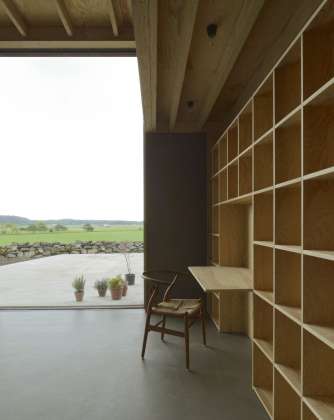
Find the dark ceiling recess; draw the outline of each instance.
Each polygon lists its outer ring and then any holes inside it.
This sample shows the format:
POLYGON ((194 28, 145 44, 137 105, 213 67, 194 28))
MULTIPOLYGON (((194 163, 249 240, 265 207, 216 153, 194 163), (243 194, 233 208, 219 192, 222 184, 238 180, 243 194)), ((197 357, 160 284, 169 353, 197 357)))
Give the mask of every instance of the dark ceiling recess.
POLYGON ((209 38, 214 38, 216 36, 218 28, 218 25, 214 23, 212 23, 208 25, 206 29, 207 30, 207 34, 209 38))

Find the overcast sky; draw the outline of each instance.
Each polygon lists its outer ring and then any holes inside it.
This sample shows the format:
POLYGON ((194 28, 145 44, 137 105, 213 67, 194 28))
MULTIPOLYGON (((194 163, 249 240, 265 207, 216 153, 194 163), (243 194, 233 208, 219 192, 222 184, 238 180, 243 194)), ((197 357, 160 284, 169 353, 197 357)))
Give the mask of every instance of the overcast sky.
POLYGON ((0 58, 1 87, 0 92, 1 137, 0 162, 0 214, 18 215, 35 219, 66 218, 143 220, 142 112, 138 71, 136 58, 0 58))

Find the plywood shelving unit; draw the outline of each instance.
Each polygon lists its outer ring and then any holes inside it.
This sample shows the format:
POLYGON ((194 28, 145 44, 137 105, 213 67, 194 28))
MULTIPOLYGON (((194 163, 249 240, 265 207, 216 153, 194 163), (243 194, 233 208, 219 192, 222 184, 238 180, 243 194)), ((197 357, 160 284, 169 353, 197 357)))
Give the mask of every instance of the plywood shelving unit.
MULTIPOLYGON (((212 148, 212 167, 210 178, 213 189, 212 207, 220 208, 217 222, 217 211, 213 211, 213 226, 218 232, 213 243, 214 263, 222 265, 236 265, 248 267, 253 275, 253 388, 271 418, 288 420, 301 419, 306 420, 334 418, 334 151, 334 10, 330 1, 319 10, 290 47, 212 148), (219 197, 215 191, 218 187, 219 197)), ((219 296, 216 296, 216 306, 220 308, 219 296)), ((211 316, 219 321, 218 311, 211 316)))

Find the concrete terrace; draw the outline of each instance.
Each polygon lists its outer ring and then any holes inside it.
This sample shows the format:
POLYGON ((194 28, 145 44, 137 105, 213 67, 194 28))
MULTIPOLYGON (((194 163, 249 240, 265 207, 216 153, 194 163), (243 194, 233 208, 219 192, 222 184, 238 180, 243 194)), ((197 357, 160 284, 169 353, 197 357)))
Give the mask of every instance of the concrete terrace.
POLYGON ((73 308, 92 307, 104 307, 128 305, 143 305, 143 284, 141 276, 143 269, 143 253, 138 253, 130 254, 132 269, 136 276, 135 285, 129 287, 127 296, 119 301, 111 300, 109 290, 105 298, 98 297, 97 291, 93 288, 95 280, 125 273, 126 267, 123 254, 94 254, 72 255, 61 255, 32 260, 13 264, 0 267, 0 308, 45 307, 69 307, 73 308), (75 302, 72 284, 74 276, 84 274, 86 281, 85 300, 81 303, 75 302))

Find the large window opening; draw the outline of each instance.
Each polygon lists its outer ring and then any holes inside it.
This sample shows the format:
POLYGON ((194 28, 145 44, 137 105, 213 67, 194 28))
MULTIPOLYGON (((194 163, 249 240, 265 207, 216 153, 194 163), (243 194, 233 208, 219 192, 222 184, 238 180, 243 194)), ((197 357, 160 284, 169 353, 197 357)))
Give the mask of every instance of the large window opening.
POLYGON ((0 174, 2 181, 0 207, 0 307, 47 307, 86 306, 99 307, 117 305, 132 306, 143 304, 143 288, 140 275, 143 269, 143 155, 142 112, 137 62, 135 57, 1 57, 0 70, 2 82, 0 101, 1 123, 1 157, 0 174), (120 299, 111 299, 119 297, 114 289, 123 288, 124 296, 120 299), (82 296, 82 277, 85 282, 83 302, 76 302, 82 296), (100 296, 107 281, 108 288, 105 298, 100 296), (118 274, 122 280, 117 282, 118 274))

